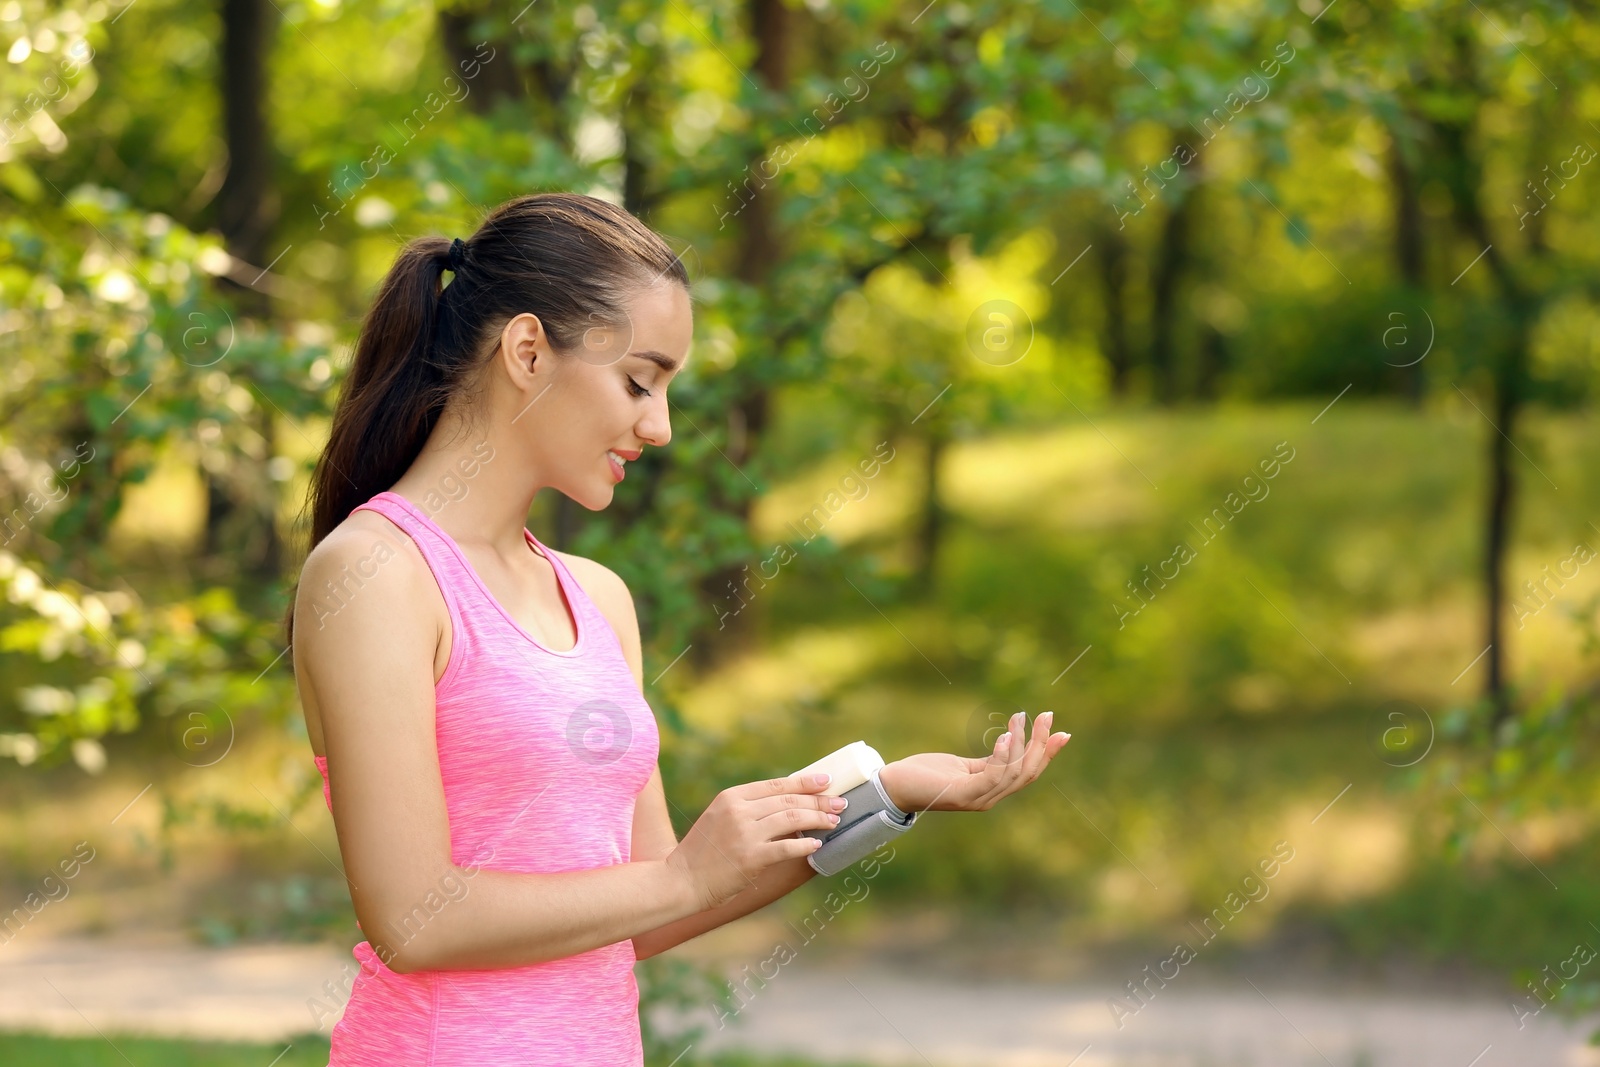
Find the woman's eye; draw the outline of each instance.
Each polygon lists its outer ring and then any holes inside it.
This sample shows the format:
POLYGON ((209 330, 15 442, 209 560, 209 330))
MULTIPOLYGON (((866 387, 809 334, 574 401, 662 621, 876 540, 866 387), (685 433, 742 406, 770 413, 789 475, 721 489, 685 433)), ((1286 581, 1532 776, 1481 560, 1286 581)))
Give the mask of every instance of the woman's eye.
POLYGON ((650 391, 641 386, 629 376, 627 380, 631 394, 638 397, 653 395, 650 391))

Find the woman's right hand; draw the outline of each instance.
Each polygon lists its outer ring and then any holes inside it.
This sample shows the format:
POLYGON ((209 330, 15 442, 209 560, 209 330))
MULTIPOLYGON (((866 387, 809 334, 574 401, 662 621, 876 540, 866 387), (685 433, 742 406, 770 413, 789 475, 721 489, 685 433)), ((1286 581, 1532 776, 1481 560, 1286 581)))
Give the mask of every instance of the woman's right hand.
POLYGON ((718 907, 754 883, 755 875, 774 864, 809 855, 822 845, 818 839, 796 835, 800 830, 831 829, 838 824, 842 798, 817 795, 827 784, 826 776, 808 775, 804 779, 791 776, 733 786, 720 792, 666 858, 666 863, 690 884, 703 911, 718 907))

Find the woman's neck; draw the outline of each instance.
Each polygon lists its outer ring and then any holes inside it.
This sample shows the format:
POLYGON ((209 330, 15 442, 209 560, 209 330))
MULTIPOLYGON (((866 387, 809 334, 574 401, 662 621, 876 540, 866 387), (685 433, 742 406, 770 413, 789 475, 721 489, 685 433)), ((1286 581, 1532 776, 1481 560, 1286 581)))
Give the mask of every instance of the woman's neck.
POLYGON ((541 485, 524 462, 518 460, 506 436, 488 419, 472 425, 459 418, 441 416, 416 459, 391 489, 413 503, 458 543, 484 543, 504 552, 521 551, 523 532, 531 503, 541 485))

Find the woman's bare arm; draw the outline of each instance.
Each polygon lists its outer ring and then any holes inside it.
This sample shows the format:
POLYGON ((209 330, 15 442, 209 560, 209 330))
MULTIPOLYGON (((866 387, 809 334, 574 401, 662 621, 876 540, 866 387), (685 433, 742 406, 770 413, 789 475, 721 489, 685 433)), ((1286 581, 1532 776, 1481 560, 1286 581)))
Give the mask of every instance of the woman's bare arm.
POLYGON ((728 923, 755 912, 792 891, 817 875, 803 857, 773 865, 756 876, 754 884, 720 907, 702 911, 633 936, 634 950, 637 958, 644 959, 651 957, 728 923))
POLYGON ((295 668, 303 699, 313 705, 328 762, 334 820, 356 915, 380 959, 396 971, 516 966, 560 958, 632 937, 704 910, 694 884, 662 856, 594 869, 542 875, 506 872, 454 864, 434 730, 434 658, 440 636, 438 617, 424 606, 442 602, 434 578, 413 545, 380 517, 361 513, 332 533, 308 558, 301 579, 295 630, 295 668), (358 561, 371 561, 373 541, 379 537, 401 548, 358 584, 349 579, 358 561), (316 609, 313 600, 328 581, 346 591, 336 612, 316 609))
MULTIPOLYGON (((792 891, 817 874, 804 857, 773 864, 755 876, 749 885, 724 904, 691 915, 632 937, 636 958, 645 959, 758 910, 792 891)), ((633 829, 633 857, 645 859, 664 857, 677 845, 669 814, 660 772, 658 767, 636 801, 633 829)))

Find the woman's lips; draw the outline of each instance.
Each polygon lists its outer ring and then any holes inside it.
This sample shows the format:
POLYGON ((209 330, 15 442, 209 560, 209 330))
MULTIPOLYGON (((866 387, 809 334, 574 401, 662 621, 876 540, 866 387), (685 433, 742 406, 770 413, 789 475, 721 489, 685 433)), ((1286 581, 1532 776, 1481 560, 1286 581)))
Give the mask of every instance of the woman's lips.
POLYGON ((608 453, 606 456, 607 461, 613 472, 615 477, 618 482, 623 481, 625 474, 623 467, 608 453))

